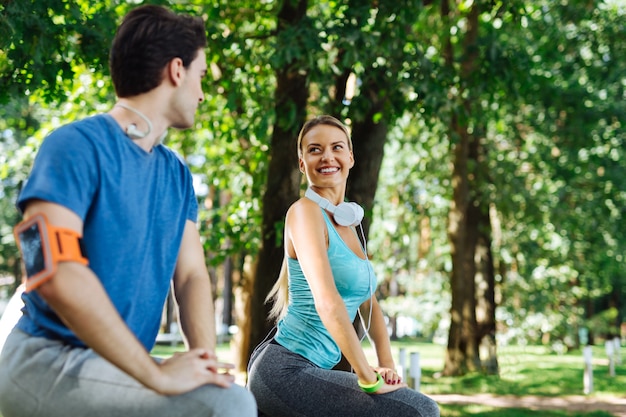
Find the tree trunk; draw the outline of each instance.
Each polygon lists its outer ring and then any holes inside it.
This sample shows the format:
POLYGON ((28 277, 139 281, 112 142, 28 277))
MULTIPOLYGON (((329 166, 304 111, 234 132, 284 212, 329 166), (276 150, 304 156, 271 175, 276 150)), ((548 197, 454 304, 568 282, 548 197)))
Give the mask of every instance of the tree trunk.
POLYGON ((471 138, 469 150, 469 156, 470 162, 475 168, 471 176, 475 180, 470 182, 471 195, 468 210, 468 222, 476 239, 472 242, 475 268, 474 276, 476 307, 476 343, 479 348, 479 354, 482 370, 488 374, 498 375, 499 371, 496 346, 495 289, 495 272, 492 254, 492 232, 488 198, 483 189, 489 178, 486 157, 487 157, 483 144, 485 130, 481 125, 477 125, 471 138))
MULTIPOLYGON (((348 181, 347 192, 348 200, 356 202, 363 206, 367 213, 371 213, 373 207, 378 178, 384 154, 384 146, 387 138, 388 128, 387 121, 382 119, 376 123, 374 116, 379 110, 375 108, 366 114, 364 120, 353 120, 352 134, 355 164, 351 171, 348 181)), ((363 223, 364 235, 368 237, 371 215, 364 217, 363 223)))
POLYGON ((484 184, 488 182, 488 170, 485 150, 481 140, 484 136, 485 128, 475 129, 476 133, 470 149, 470 158, 475 161, 477 169, 471 208, 471 216, 477 224, 477 238, 475 250, 475 259, 476 271, 475 275, 477 328, 476 341, 479 347, 479 353, 483 371, 488 374, 495 375, 499 374, 499 368, 497 356, 496 331, 496 321, 495 312, 496 308, 495 291, 495 269, 492 248, 492 230, 488 196, 483 191, 484 184))
MULTIPOLYGON (((240 347, 241 354, 246 356, 239 361, 240 367, 246 368, 250 356, 256 345, 262 341, 273 325, 267 320, 270 306, 265 303, 265 299, 279 274, 284 254, 282 235, 284 217, 290 205, 299 197, 301 174, 298 168, 296 142, 298 132, 306 118, 306 107, 309 93, 307 84, 308 74, 303 71, 304 66, 294 61, 276 70, 277 85, 275 95, 275 109, 276 119, 272 136, 268 172, 267 187, 264 193, 262 215, 262 243, 253 279, 253 287, 247 308, 247 317, 250 321, 250 337, 241 339, 248 341, 249 345, 240 347)), ((306 14, 307 0, 284 1, 277 17, 277 39, 281 40, 280 33, 292 26, 297 26, 306 14)))
MULTIPOLYGON (((453 112, 451 118, 451 137, 454 144, 452 184, 453 188, 453 199, 449 214, 448 235, 451 246, 452 267, 451 280, 451 321, 443 374, 447 376, 462 375, 468 372, 480 369, 480 363, 476 338, 477 325, 476 320, 475 276, 476 265, 474 259, 476 244, 478 237, 477 221, 470 219, 472 205, 470 183, 470 154, 472 145, 476 146, 468 130, 468 118, 472 110, 471 94, 465 94, 464 88, 471 84, 477 56, 475 46, 478 30, 478 10, 475 3, 468 16, 468 26, 463 45, 464 52, 459 75, 461 82, 457 99, 459 104, 453 112)), ((454 52, 450 42, 445 52, 446 63, 452 71, 454 67, 454 52)), ((447 2, 442 2, 442 16, 445 20, 450 13, 447 2)))
POLYGON ((228 256, 224 262, 224 280, 222 296, 223 303, 222 320, 221 324, 223 333, 224 335, 228 335, 228 330, 233 323, 232 313, 233 309, 233 280, 234 268, 232 256, 228 256))
POLYGON ((491 248, 491 238, 489 218, 489 214, 484 212, 488 209, 479 209, 479 233, 476 251, 476 261, 477 267, 476 280, 476 294, 477 304, 476 308, 477 324, 477 332, 476 339, 479 346, 479 352, 483 371, 488 374, 495 375, 499 374, 499 367, 497 355, 496 332, 496 322, 495 311, 496 307, 495 294, 495 277, 493 260, 491 248))
POLYGON ((459 138, 454 150, 453 189, 453 199, 449 214, 448 234, 451 246, 452 267, 451 280, 451 320, 443 374, 447 376, 462 375, 476 367, 478 357, 475 346, 475 332, 476 328, 475 309, 474 272, 473 252, 469 246, 471 237, 468 233, 468 209, 469 195, 468 166, 468 145, 469 139, 464 127, 459 125, 456 117, 453 117, 453 126, 459 138))
MULTIPOLYGON (((399 284, 397 280, 396 275, 392 273, 388 278, 388 285, 389 289, 388 294, 389 297, 398 297, 400 294, 399 288, 399 284)), ((393 316, 389 316, 390 336, 391 340, 398 340, 398 314, 394 314, 393 316)))

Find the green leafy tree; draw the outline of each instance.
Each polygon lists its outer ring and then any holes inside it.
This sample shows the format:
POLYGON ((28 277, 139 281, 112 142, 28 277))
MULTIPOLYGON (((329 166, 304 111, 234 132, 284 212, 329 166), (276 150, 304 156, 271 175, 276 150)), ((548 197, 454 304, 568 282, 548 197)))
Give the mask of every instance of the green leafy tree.
POLYGON ((19 97, 30 92, 41 91, 41 98, 47 102, 61 100, 72 87, 77 78, 77 69, 82 63, 97 71, 107 72, 108 50, 118 16, 117 12, 110 1, 97 2, 56 0, 7 1, 0 5, 0 31, 3 35, 0 39, 0 102, 5 103, 11 98, 19 97))
MULTIPOLYGON (((535 5, 527 9, 529 27, 517 48, 525 48, 529 72, 518 83, 517 93, 519 114, 510 116, 510 126, 518 126, 516 135, 521 139, 509 148, 509 153, 516 161, 517 169, 499 168, 510 185, 500 184, 503 190, 518 190, 514 206, 503 201, 501 207, 506 226, 505 237, 512 243, 507 250, 510 265, 515 272, 508 275, 504 304, 511 316, 513 308, 537 316, 541 325, 533 329, 535 337, 567 339, 570 346, 575 344, 575 329, 600 310, 613 306, 622 312, 615 322, 623 321, 624 277, 619 271, 624 265, 623 246, 624 188, 619 186, 618 173, 624 171, 623 158, 624 128, 620 122, 625 114, 623 79, 625 42, 617 40, 625 34, 622 22, 625 10, 618 2, 599 2, 576 5, 535 5)), ((524 324, 516 314, 515 323, 524 324)))

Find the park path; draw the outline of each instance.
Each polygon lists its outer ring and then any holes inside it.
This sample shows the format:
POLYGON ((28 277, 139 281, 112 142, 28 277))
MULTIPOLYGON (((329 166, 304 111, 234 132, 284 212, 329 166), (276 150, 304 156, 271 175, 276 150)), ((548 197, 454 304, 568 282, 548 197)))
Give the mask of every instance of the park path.
POLYGON ((564 410, 585 412, 604 411, 612 414, 616 417, 626 417, 626 397, 622 398, 596 398, 584 396, 545 397, 539 396, 516 396, 508 395, 500 396, 488 394, 465 395, 448 394, 444 395, 428 395, 440 404, 456 404, 460 405, 475 404, 487 405, 492 407, 511 408, 519 408, 535 410, 564 410))

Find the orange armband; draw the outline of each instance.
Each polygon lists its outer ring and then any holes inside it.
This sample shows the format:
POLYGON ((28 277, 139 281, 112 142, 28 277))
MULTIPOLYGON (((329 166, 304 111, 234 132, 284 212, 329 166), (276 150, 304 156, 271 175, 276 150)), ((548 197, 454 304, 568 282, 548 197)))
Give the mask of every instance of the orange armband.
POLYGON ((82 243, 82 236, 74 230, 54 226, 49 223, 44 213, 38 213, 16 225, 14 229, 14 233, 18 247, 21 253, 26 275, 25 285, 27 291, 34 289, 54 276, 59 262, 77 262, 86 266, 88 262, 82 243))

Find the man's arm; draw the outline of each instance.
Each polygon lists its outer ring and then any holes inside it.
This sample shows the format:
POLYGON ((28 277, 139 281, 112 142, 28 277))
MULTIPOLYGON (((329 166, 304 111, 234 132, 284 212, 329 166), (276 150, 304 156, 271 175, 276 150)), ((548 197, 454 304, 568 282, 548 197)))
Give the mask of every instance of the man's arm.
MULTIPOLYGON (((204 384, 211 383, 228 386, 230 382, 227 378, 212 371, 217 365, 213 357, 209 357, 209 351, 200 349, 176 356, 160 364, 156 363, 124 322, 95 274, 87 267, 75 262, 64 262, 59 264, 55 276, 35 289, 64 322, 83 342, 97 353, 148 387, 162 394, 175 394, 187 392, 204 384)), ((27 218, 36 213, 43 212, 50 223, 56 226, 72 229, 82 234, 82 220, 74 213, 61 205, 40 201, 33 201, 28 204, 24 217, 27 218)))
POLYGON ((187 221, 182 240, 174 277, 174 292, 179 310, 181 328, 189 349, 200 348, 214 350, 216 346, 215 317, 211 283, 205 262, 204 252, 196 225, 191 221, 187 221))

